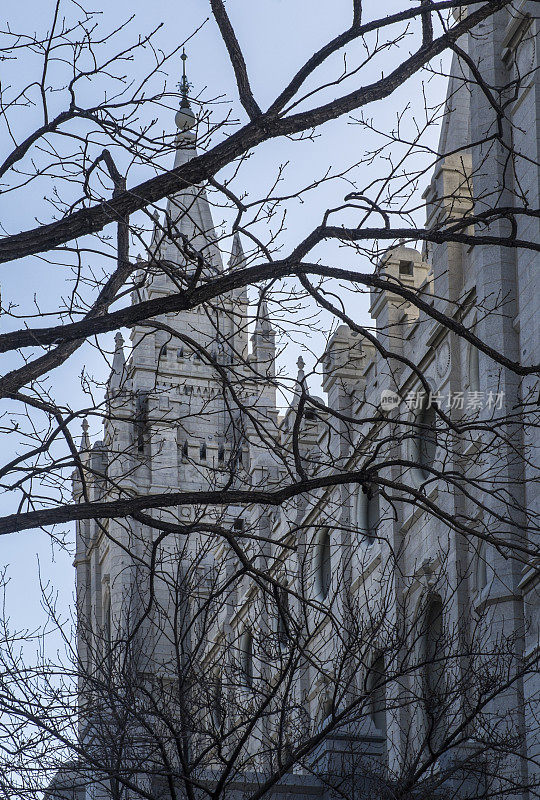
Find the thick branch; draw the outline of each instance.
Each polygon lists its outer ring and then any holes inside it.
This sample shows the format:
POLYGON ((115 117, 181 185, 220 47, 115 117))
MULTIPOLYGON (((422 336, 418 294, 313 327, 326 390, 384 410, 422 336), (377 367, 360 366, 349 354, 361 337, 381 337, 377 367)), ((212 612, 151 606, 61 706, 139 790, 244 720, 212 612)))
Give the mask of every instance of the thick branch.
POLYGON ((212 10, 228 52, 235 74, 240 100, 250 119, 253 120, 260 116, 262 112, 255 99, 251 88, 244 58, 238 41, 222 0, 210 0, 212 10))
POLYGON ((153 178, 121 194, 110 202, 103 202, 90 209, 84 209, 69 215, 65 219, 4 238, 0 243, 0 263, 47 251, 82 236, 100 231, 108 224, 119 217, 124 217, 181 190, 208 180, 227 164, 263 141, 305 131, 390 95, 411 76, 477 24, 508 4, 511 0, 490 0, 438 38, 428 47, 421 48, 387 76, 371 84, 317 108, 284 118, 263 114, 205 154, 191 160, 181 167, 153 178))

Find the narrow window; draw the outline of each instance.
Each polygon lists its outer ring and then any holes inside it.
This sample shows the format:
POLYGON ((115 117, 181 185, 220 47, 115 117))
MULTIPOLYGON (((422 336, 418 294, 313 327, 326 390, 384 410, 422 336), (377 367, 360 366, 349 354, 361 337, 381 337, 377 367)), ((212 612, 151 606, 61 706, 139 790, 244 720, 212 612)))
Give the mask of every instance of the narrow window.
POLYGON ((477 559, 476 580, 476 585, 477 591, 482 591, 487 586, 488 580, 487 548, 486 542, 482 541, 479 547, 477 559))
POLYGON ((369 671, 367 682, 368 699, 371 719, 376 728, 385 733, 386 731, 386 693, 384 681, 385 677, 384 659, 381 654, 374 661, 369 671))
POLYGON ((184 349, 183 347, 179 347, 177 350, 177 358, 179 359, 183 359, 184 357, 184 349))
POLYGON ((189 448, 188 441, 184 440, 182 447, 182 458, 186 460, 188 459, 189 453, 189 448))
POLYGON ((219 731, 222 727, 224 722, 225 716, 223 704, 222 689, 221 682, 216 672, 210 686, 211 717, 215 728, 219 731))
POLYGON ((105 651, 106 652, 110 651, 111 639, 111 609, 110 594, 108 590, 105 593, 103 604, 103 635, 105 651))
POLYGON ((225 447, 223 444, 219 444, 218 449, 218 462, 222 463, 225 459, 225 447))
POLYGON ((202 442, 200 445, 200 460, 205 461, 207 457, 207 447, 206 442, 202 442))
POLYGON ((434 465, 437 447, 437 419, 434 407, 426 403, 418 415, 416 421, 418 428, 416 436, 416 458, 422 478, 427 480, 431 475, 431 469, 434 465))
POLYGON ((233 523, 233 530, 236 531, 243 531, 244 529, 244 520, 241 518, 236 518, 233 523))
POLYGON ((321 600, 325 600, 330 590, 331 582, 331 537, 329 529, 324 529, 321 533, 318 540, 316 548, 316 582, 317 592, 321 600))
POLYGON ((478 392, 480 389, 480 379, 479 356, 479 352, 477 348, 470 344, 469 351, 469 362, 468 366, 469 382, 469 388, 471 392, 478 392))
POLYGON ((356 517, 356 522, 359 532, 361 533, 366 544, 372 544, 376 539, 380 520, 379 501, 379 493, 373 486, 360 488, 357 496, 356 517))
POLYGON ((137 448, 138 452, 143 452, 145 445, 145 436, 147 427, 148 407, 148 396, 144 394, 139 394, 136 399, 135 420, 135 432, 137 448))
POLYGON ((443 617, 442 600, 438 597, 431 600, 426 611, 423 641, 424 645, 423 649, 424 663, 423 667, 424 689, 424 707, 428 729, 431 733, 432 742, 436 748, 439 744, 442 731, 445 681, 443 617))
POLYGON ((245 684, 250 688, 253 684, 253 638, 251 632, 246 631, 242 638, 242 645, 241 649, 242 655, 242 671, 245 684))
POLYGON ((288 643, 290 638, 289 623, 289 599, 287 589, 280 588, 277 592, 277 635, 278 641, 281 646, 286 646, 288 643))

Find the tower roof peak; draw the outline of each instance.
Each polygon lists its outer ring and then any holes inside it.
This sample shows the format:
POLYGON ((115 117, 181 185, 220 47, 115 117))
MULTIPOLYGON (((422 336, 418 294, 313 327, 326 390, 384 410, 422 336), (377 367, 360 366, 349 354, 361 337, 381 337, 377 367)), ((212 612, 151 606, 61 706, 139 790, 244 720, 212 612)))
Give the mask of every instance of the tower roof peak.
POLYGON ((187 78, 186 69, 186 61, 188 57, 184 48, 181 55, 182 63, 182 77, 178 86, 180 91, 181 97, 180 107, 175 116, 175 121, 181 135, 185 135, 188 131, 195 127, 197 120, 190 103, 189 96, 189 90, 191 85, 187 78))

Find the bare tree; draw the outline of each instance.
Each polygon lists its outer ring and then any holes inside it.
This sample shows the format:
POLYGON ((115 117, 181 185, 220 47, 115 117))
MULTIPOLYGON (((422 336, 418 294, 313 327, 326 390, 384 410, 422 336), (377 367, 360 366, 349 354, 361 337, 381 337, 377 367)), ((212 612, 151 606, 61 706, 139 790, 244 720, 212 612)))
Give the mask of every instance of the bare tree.
MULTIPOLYGON (((9 368, 0 380, 6 455, 0 474, 10 512, 0 519, 0 534, 19 534, 34 527, 68 547, 67 523, 77 522, 77 643, 65 635, 69 664, 46 656, 27 662, 29 636, 4 629, 3 677, 0 686, 5 796, 34 797, 57 772, 51 792, 120 798, 246 794, 253 800, 276 791, 412 797, 452 792, 460 797, 538 794, 537 658, 538 568, 538 309, 533 309, 539 234, 537 133, 530 120, 538 87, 536 2, 422 0, 381 18, 362 2, 350 3, 350 25, 308 58, 265 110, 253 92, 230 6, 211 0, 211 14, 235 74, 244 123, 235 120, 218 99, 193 94, 185 70, 177 93, 163 75, 187 42, 166 53, 159 46, 159 28, 129 40, 129 25, 109 32, 92 11, 56 2, 48 30, 32 36, 5 27, 2 54, 9 67, 38 58, 36 76, 2 88, 2 117, 11 148, 0 167, 3 195, 47 193, 46 222, 0 240, 1 262, 31 258, 59 289, 46 307, 21 286, 21 298, 3 298, 2 315, 12 329, 0 335, 9 368), (247 190, 250 155, 271 140, 325 137, 325 123, 345 118, 360 127, 373 146, 343 170, 329 163, 290 193, 282 191, 284 168, 270 164, 268 182, 257 194, 247 190), (449 72, 445 103, 398 109, 394 130, 381 130, 372 109, 400 98, 405 87, 449 72), (311 231, 285 247, 286 212, 337 183, 347 186, 340 203, 310 220, 311 231), (80 392, 67 400, 56 371, 60 366, 80 373, 80 392), (288 353, 300 344, 313 365, 291 377, 288 353), (369 293, 374 326, 357 308, 369 293), (175 109, 175 131, 163 134, 160 124, 175 109), (330 72, 337 54, 344 55, 342 71, 330 72), (129 354, 119 333, 120 327, 130 331, 129 354), (91 430, 103 425, 103 440, 91 441, 91 430), (438 148, 431 141, 434 127, 442 129, 438 148)), ((64 628, 51 600, 46 600, 56 630, 64 628)))

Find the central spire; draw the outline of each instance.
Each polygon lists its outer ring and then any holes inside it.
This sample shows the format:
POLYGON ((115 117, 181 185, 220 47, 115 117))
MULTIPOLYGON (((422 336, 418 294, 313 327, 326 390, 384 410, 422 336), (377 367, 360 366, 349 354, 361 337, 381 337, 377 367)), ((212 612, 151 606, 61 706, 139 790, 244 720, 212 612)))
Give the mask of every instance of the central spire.
POLYGON ((190 106, 189 97, 188 97, 190 85, 187 79, 186 70, 186 62, 188 57, 186 53, 184 47, 183 49, 181 57, 183 63, 182 66, 183 71, 182 78, 180 85, 180 90, 182 97, 180 108, 189 108, 190 106))
MULTIPOLYGON (((154 235, 151 246, 153 257, 182 267, 186 267, 186 257, 183 251, 183 242, 188 242, 194 250, 199 252, 215 270, 220 271, 222 267, 222 261, 207 194, 204 186, 195 185, 184 188, 168 198, 164 223, 160 224, 158 218, 154 227, 154 235)), ((173 169, 178 169, 197 155, 195 127, 198 121, 190 103, 189 94, 191 86, 186 73, 187 54, 183 51, 182 56, 182 77, 178 86, 181 97, 180 106, 175 116, 177 131, 175 139, 175 156, 173 169)), ((189 268, 193 268, 193 262, 189 268)))
MULTIPOLYGON (((191 107, 189 96, 189 90, 191 85, 187 79, 186 68, 187 55, 184 48, 182 54, 182 79, 178 85, 180 90, 181 98, 180 108, 175 116, 175 121, 179 131, 179 137, 191 130, 196 124, 196 117, 191 107)), ((181 138, 188 138, 184 136, 181 138)))

